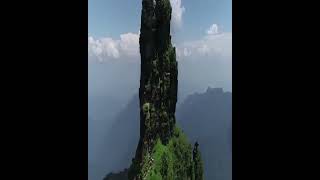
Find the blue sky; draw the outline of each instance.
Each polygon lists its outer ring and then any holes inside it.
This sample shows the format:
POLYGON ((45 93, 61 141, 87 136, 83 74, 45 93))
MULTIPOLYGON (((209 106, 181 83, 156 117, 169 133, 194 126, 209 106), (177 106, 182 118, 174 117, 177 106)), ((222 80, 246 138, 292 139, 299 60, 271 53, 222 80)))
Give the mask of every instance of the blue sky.
MULTIPOLYGON (((140 76, 139 32, 142 0, 88 0, 89 9, 88 20, 89 31, 88 38, 88 80, 89 112, 91 127, 94 127, 89 136, 89 174, 90 180, 101 180, 108 172, 121 170, 114 167, 113 162, 108 162, 102 161, 101 155, 105 156, 105 151, 100 154, 96 152, 101 152, 100 146, 105 140, 105 136, 114 119, 112 117, 124 107, 134 95, 138 93, 140 76)), ((171 32, 173 45, 176 47, 176 51, 178 64, 178 103, 183 101, 186 96, 198 92, 204 92, 209 87, 221 87, 228 91, 232 91, 232 0, 171 0, 173 7, 171 32)))
MULTIPOLYGON (((188 82, 193 81, 196 87, 207 87, 208 85, 224 87, 229 90, 231 89, 232 61, 232 0, 170 0, 172 8, 171 31, 173 44, 176 48, 177 59, 180 63, 179 72, 186 72, 184 77, 190 76, 188 82), (191 69, 187 71, 187 63, 191 68, 192 61, 198 62, 191 69), (207 67, 206 72, 200 70, 207 67)), ((142 0, 89 0, 89 15, 88 54, 88 59, 89 65, 96 63, 109 63, 107 67, 111 67, 108 77, 114 76, 111 74, 123 70, 119 67, 117 71, 110 71, 117 68, 115 62, 123 63, 124 65, 128 63, 134 63, 133 67, 140 64, 139 43, 139 37, 140 21, 142 0)), ((96 75, 90 83, 93 84, 91 88, 95 94, 106 92, 100 85, 109 83, 98 83, 97 80, 100 75, 96 75)), ((135 72, 134 77, 138 77, 139 70, 130 68, 127 72, 120 74, 123 76, 135 72)), ((92 73, 99 72, 97 68, 93 68, 92 73)), ((133 89, 137 87, 132 86, 133 89)))
MULTIPOLYGON (((142 0, 89 0, 89 23, 89 36, 96 38, 108 37, 113 38, 118 38, 120 34, 129 33, 127 32, 138 33, 140 26, 141 4, 142 0)), ((232 0, 181 0, 181 6, 185 9, 182 15, 182 25, 177 30, 176 36, 179 41, 186 40, 193 40, 198 39, 204 35, 206 31, 212 24, 216 24, 219 26, 219 30, 225 32, 231 32, 232 28, 232 0)))

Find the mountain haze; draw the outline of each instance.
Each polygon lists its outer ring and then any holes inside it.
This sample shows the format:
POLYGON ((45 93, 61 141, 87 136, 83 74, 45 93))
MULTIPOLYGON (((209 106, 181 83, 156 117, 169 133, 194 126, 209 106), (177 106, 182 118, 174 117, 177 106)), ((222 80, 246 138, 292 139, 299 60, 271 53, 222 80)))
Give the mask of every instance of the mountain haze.
MULTIPOLYGON (((217 179, 220 180, 232 180, 232 125, 232 92, 223 92, 222 88, 209 88, 205 92, 189 95, 177 108, 176 116, 178 125, 181 126, 191 142, 197 141, 201 143, 202 156, 205 166, 204 170, 205 180, 217 179)), ((132 157, 135 151, 135 145, 138 141, 139 131, 139 106, 138 97, 136 94, 124 109, 119 113, 115 122, 112 126, 111 130, 106 137, 106 142, 100 153, 106 156, 103 160, 108 164, 113 164, 116 166, 106 169, 104 176, 110 172, 118 172, 129 166, 132 157), (115 138, 113 137, 119 137, 120 141, 114 144, 115 138), (110 152, 111 157, 107 156, 110 152)))

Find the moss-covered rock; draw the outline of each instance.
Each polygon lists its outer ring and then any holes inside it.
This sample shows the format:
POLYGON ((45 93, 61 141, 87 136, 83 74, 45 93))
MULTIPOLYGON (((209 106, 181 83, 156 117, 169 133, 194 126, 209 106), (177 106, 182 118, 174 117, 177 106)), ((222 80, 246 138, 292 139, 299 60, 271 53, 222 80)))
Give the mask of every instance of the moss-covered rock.
POLYGON ((142 168, 145 173, 144 178, 147 179, 180 180, 184 180, 193 179, 194 170, 193 167, 192 152, 192 148, 190 144, 184 134, 177 128, 175 128, 175 133, 173 137, 169 141, 167 145, 162 144, 161 140, 157 138, 157 141, 152 151, 152 155, 145 158, 151 158, 150 162, 152 162, 151 164, 147 163, 143 164, 142 168))
POLYGON ((175 112, 176 108, 178 81, 177 77, 178 73, 175 48, 171 45, 170 26, 171 15, 172 9, 169 0, 142 0, 142 9, 140 35, 139 39, 141 60, 141 70, 139 94, 140 102, 140 138, 135 157, 129 169, 128 176, 130 180, 195 180, 199 170, 195 174, 195 168, 198 164, 195 165, 191 145, 182 131, 176 127, 175 112))

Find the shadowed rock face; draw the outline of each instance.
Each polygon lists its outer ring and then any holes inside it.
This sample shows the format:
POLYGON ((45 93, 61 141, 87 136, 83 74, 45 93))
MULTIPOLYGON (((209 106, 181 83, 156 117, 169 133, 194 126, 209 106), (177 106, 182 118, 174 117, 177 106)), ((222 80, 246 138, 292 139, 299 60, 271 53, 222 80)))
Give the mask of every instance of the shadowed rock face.
MULTIPOLYGON (((194 178, 194 169, 191 145, 188 143, 184 134, 180 129, 175 126, 175 114, 177 98, 177 88, 178 82, 177 77, 178 73, 175 48, 171 45, 170 26, 171 14, 172 10, 169 0, 142 0, 142 6, 141 25, 139 42, 140 46, 141 64, 141 70, 139 94, 140 112, 140 136, 136 154, 129 169, 128 175, 130 180, 155 179, 193 180, 192 179, 202 180, 202 176, 194 178)), ((201 159, 196 160, 201 162, 201 159)))
POLYGON ((141 65, 141 70, 139 94, 140 104, 140 139, 136 157, 140 160, 144 153, 143 151, 151 151, 156 139, 160 138, 163 143, 166 144, 172 135, 175 122, 175 118, 174 116, 177 98, 177 64, 175 50, 171 43, 170 30, 171 8, 169 0, 159 0, 155 1, 151 0, 142 0, 142 10, 140 36, 139 43, 140 43, 141 65))

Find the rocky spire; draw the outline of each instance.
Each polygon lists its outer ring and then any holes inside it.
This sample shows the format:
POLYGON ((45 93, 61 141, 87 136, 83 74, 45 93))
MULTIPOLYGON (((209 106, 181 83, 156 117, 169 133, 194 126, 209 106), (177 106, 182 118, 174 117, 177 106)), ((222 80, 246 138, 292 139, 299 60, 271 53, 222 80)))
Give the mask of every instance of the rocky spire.
POLYGON ((197 141, 194 146, 193 153, 194 170, 195 180, 202 180, 204 179, 203 174, 203 163, 201 159, 201 155, 198 148, 199 145, 197 141))
POLYGON ((171 43, 170 29, 171 9, 169 0, 142 0, 142 10, 140 36, 139 43, 140 43, 141 65, 141 72, 139 93, 140 103, 140 145, 145 149, 151 150, 156 138, 160 138, 163 143, 166 144, 171 136, 175 122, 175 116, 174 116, 177 98, 177 64, 175 50, 171 43))
POLYGON ((140 35, 139 39, 141 60, 141 70, 139 94, 140 104, 140 138, 135 157, 129 169, 128 176, 130 180, 158 179, 173 180, 183 180, 185 179, 194 180, 194 163, 192 155, 192 147, 181 130, 176 127, 175 112, 177 99, 178 73, 175 48, 171 45, 170 26, 171 14, 172 10, 169 0, 142 0, 142 9, 140 35))

